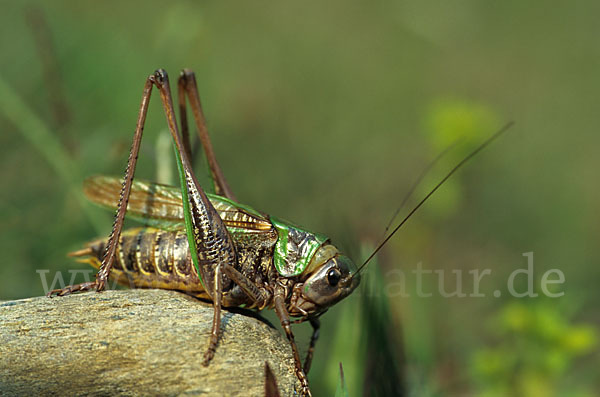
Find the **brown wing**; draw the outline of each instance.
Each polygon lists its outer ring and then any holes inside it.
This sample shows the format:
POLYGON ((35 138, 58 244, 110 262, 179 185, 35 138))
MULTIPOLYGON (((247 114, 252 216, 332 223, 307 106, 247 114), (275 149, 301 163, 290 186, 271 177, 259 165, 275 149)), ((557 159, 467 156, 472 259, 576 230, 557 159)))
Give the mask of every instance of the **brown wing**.
MULTIPOLYGON (((134 180, 132 186, 128 204, 127 216, 141 221, 145 223, 168 229, 182 228, 184 224, 184 217, 181 192, 177 187, 137 180, 134 180)), ((239 231, 244 230, 251 232, 270 231, 273 227, 267 217, 250 208, 238 204, 221 196, 206 194, 228 228, 234 228, 239 231)), ((122 185, 122 180, 114 177, 100 176, 93 176, 84 181, 83 191, 87 198, 93 202, 102 206, 113 209, 117 207, 122 185)))

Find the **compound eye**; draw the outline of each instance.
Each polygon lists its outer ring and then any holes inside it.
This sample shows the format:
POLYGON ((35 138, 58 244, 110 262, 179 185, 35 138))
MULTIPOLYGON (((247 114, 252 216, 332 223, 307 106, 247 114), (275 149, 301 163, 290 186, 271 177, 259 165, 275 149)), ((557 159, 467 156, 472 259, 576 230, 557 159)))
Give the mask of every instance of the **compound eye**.
POLYGON ((341 278, 341 274, 339 270, 334 268, 330 269, 327 273, 327 280, 330 286, 335 287, 339 282, 341 278))

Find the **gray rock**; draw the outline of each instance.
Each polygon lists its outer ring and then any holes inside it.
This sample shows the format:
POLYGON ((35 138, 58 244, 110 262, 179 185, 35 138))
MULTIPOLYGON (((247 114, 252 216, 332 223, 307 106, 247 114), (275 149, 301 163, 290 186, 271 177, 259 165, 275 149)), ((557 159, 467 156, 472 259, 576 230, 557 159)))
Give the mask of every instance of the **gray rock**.
POLYGON ((282 396, 294 395, 294 389, 298 386, 290 346, 283 335, 260 320, 249 316, 223 311, 221 337, 215 357, 207 368, 201 365, 211 329, 213 310, 211 305, 177 292, 164 290, 122 290, 99 293, 91 292, 50 299, 45 297, 0 302, 0 395, 84 395, 104 396, 111 395, 264 396, 265 360, 269 364, 275 375, 282 396))

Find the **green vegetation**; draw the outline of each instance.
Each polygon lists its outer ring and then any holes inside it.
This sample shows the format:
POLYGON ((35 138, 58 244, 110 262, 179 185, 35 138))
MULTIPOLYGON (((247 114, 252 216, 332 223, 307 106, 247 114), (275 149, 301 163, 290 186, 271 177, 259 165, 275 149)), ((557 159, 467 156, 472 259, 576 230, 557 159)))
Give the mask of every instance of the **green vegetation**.
MULTIPOLYGON (((65 256, 92 238, 108 234, 113 215, 86 203, 78 189, 84 177, 95 174, 121 175, 125 166, 145 77, 159 66, 167 69, 173 80, 183 66, 195 70, 216 153, 235 193, 246 204, 327 234, 359 262, 381 238, 386 224, 417 176, 440 151, 457 141, 456 146, 428 173, 401 214, 408 211, 456 162, 510 119, 517 125, 457 173, 390 242, 364 276, 362 289, 326 313, 309 380, 316 395, 334 395, 341 384, 339 362, 343 364, 347 395, 388 395, 398 383, 413 396, 479 395, 488 396, 588 396, 600 394, 598 337, 600 262, 600 200, 597 102, 599 77, 597 6, 592 0, 546 7, 514 0, 499 2, 339 2, 256 5, 249 2, 147 2, 143 3, 39 1, 4 3, 0 27, 0 184, 0 251, 0 299, 14 299, 43 294, 42 275, 49 285, 59 270, 68 283, 73 270, 85 268, 65 256), (535 255, 531 282, 538 297, 511 298, 506 284, 514 270, 527 268, 526 251, 535 255), (474 295, 472 271, 492 271, 480 279, 479 296, 445 297, 440 293, 439 274, 446 292, 455 291, 459 275, 464 293, 474 295), (562 271, 565 282, 551 285, 558 298, 542 297, 542 275, 553 268, 562 271)), ((164 181, 174 167, 171 148, 164 143, 165 118, 155 95, 152 102, 137 177, 164 181)), ((515 291, 526 291, 530 281, 522 274, 514 278, 515 291)), ((308 343, 309 325, 300 325, 298 340, 308 343)), ((207 183, 203 164, 196 167, 207 183)))
POLYGON ((591 396, 595 394, 588 383, 575 385, 565 381, 569 371, 574 367, 575 360, 581 356, 590 354, 597 346, 597 331, 589 325, 571 324, 570 319, 550 302, 537 302, 533 304, 525 304, 514 302, 506 304, 490 322, 490 332, 497 340, 496 345, 475 351, 472 358, 473 376, 479 385, 480 395, 489 396, 521 395, 528 396, 560 396, 564 395, 591 396))

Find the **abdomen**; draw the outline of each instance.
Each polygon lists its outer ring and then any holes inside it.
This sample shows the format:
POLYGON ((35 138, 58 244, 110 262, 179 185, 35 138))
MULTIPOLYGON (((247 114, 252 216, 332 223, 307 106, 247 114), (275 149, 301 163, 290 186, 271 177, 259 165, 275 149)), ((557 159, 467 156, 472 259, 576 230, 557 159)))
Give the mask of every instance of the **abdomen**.
MULTIPOLYGON (((152 228, 137 228, 124 230, 121 234, 110 276, 120 284, 135 288, 154 288, 180 290, 201 297, 208 297, 203 288, 191 258, 187 237, 185 230, 173 231, 168 231, 152 228)), ((82 261, 91 264, 94 268, 99 268, 106 249, 107 239, 101 239, 90 242, 86 248, 70 254, 71 256, 84 257, 82 261)))

